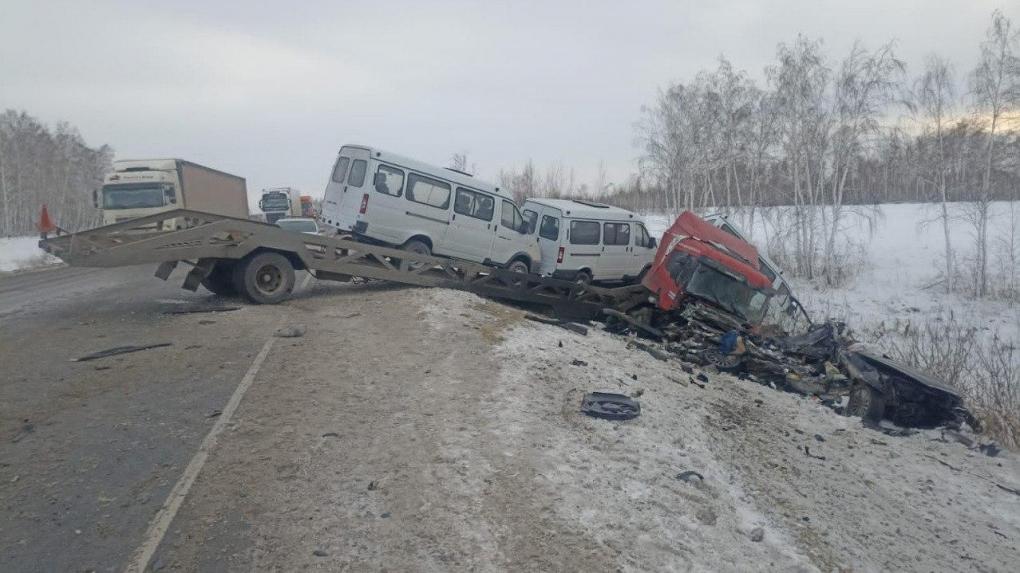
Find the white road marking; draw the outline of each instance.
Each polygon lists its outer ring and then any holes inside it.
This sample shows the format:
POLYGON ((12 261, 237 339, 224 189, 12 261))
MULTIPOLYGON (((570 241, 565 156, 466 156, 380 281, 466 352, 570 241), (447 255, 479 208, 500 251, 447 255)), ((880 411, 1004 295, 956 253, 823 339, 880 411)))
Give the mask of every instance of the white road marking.
POLYGON ((142 544, 135 552, 125 569, 125 573, 141 573, 145 571, 153 555, 166 534, 170 525, 212 450, 216 445, 219 436, 230 421, 246 392, 253 382, 266 357, 272 348, 275 338, 270 337, 255 358, 214 425, 202 442, 199 448, 150 524, 142 544))

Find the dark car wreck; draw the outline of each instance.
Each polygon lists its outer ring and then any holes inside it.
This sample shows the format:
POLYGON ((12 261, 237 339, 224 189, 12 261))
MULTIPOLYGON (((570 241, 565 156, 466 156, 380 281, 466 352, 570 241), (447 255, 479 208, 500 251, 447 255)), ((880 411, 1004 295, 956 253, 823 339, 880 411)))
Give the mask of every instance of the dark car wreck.
POLYGON ((857 344, 845 324, 832 321, 812 325, 800 304, 784 284, 783 292, 772 289, 773 283, 759 268, 760 257, 754 246, 707 223, 691 212, 684 212, 664 234, 652 266, 642 283, 652 294, 644 307, 632 309, 626 320, 610 319, 609 328, 620 332, 630 330, 661 341, 666 351, 687 362, 713 368, 783 390, 816 397, 847 415, 861 416, 868 424, 885 419, 900 426, 925 428, 969 422, 976 430, 976 424, 963 407, 961 396, 954 390, 930 376, 857 344))

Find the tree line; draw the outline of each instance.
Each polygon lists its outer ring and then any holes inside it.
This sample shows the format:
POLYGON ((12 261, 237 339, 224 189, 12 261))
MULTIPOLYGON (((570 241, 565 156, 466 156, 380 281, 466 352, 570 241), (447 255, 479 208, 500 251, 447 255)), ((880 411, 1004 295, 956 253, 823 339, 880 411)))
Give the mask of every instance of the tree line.
POLYGON ((0 236, 30 235, 35 233, 41 205, 46 204, 56 222, 70 231, 94 226, 99 223, 98 210, 93 207, 91 191, 101 186, 104 174, 110 170, 113 151, 107 144, 94 148, 87 145, 76 128, 65 122, 58 123, 51 129, 37 119, 22 111, 6 110, 0 117, 0 236))
POLYGON ((567 171, 558 164, 543 174, 529 161, 523 169, 500 172, 501 183, 519 196, 585 196, 641 212, 677 213, 686 209, 739 209, 746 227, 754 227, 760 207, 783 206, 783 258, 792 274, 836 284, 844 279, 847 254, 842 234, 847 217, 870 216, 866 205, 889 202, 931 202, 940 204, 945 236, 945 285, 952 291, 957 274, 949 218, 965 218, 974 228, 974 288, 980 296, 988 293, 989 205, 994 200, 1020 201, 1020 34, 1002 11, 993 12, 976 67, 958 76, 952 64, 938 55, 930 55, 917 75, 911 76, 891 42, 870 50, 857 42, 843 58, 833 62, 824 51, 822 41, 799 36, 792 42, 778 44, 775 61, 765 69, 761 83, 722 56, 714 68, 662 89, 653 104, 645 107, 635 129, 640 153, 639 170, 622 185, 606 186, 604 172, 592 186, 578 185, 562 176, 567 171), (968 202, 964 209, 948 207, 956 202, 968 202))

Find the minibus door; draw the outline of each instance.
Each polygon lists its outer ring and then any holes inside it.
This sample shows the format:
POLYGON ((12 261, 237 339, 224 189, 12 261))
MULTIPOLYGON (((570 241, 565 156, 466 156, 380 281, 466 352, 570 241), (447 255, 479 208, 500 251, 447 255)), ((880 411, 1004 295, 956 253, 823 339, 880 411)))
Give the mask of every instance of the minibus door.
POLYGON ((628 269, 631 262, 631 256, 630 252, 631 238, 630 224, 619 222, 604 222, 603 229, 602 270, 605 274, 607 279, 614 280, 622 277, 628 273, 628 269))
POLYGON ((538 238, 541 256, 541 266, 540 275, 550 275, 556 270, 558 261, 560 257, 561 239, 564 233, 560 228, 560 220, 558 211, 542 209, 537 219, 537 228, 535 234, 538 238))
MULTIPOLYGON (((337 213, 337 219, 333 225, 342 230, 349 230, 353 229, 363 202, 364 194, 368 192, 369 187, 366 185, 368 165, 370 154, 369 149, 350 147, 341 148, 341 164, 344 157, 350 157, 350 163, 345 177, 342 184, 330 183, 339 189, 339 193, 332 194, 337 204, 333 213, 337 213)), ((331 199, 328 193, 326 199, 331 199)), ((332 206, 327 203, 327 208, 332 206)))

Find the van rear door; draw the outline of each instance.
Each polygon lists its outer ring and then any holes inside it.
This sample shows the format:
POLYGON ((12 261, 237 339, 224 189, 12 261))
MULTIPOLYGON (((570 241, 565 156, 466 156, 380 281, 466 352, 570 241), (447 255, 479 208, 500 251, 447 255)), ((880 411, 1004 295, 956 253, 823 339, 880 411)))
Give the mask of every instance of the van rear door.
POLYGON ((368 188, 365 184, 370 151, 365 148, 344 146, 341 150, 325 192, 323 208, 323 218, 327 223, 343 231, 350 231, 354 227, 361 204, 364 191, 368 188))

